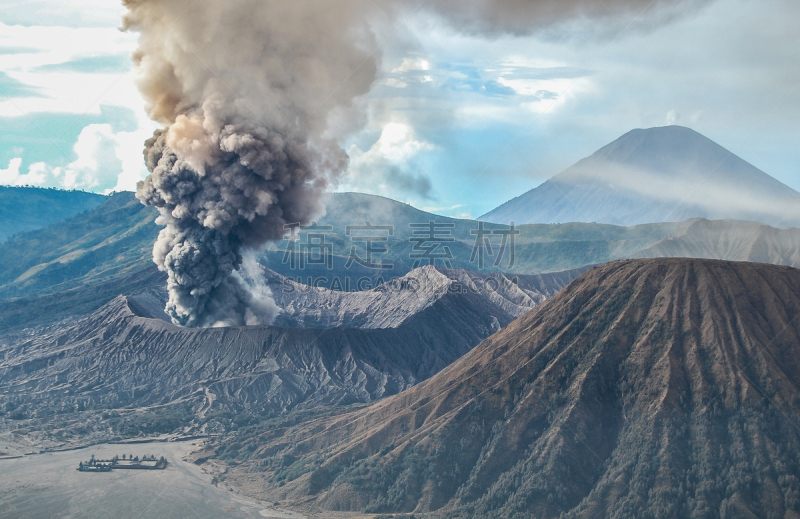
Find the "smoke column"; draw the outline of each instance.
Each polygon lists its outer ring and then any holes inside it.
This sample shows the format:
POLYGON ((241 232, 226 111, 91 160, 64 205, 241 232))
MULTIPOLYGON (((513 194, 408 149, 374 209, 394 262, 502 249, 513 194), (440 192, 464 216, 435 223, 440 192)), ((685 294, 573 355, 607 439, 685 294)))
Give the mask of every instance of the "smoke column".
MULTIPOLYGON (((320 196, 346 168, 348 158, 329 130, 330 119, 358 121, 352 101, 369 91, 379 68, 378 40, 369 23, 376 14, 400 17, 420 7, 446 19, 457 29, 491 36, 503 33, 520 34, 574 17, 610 17, 594 0, 431 0, 422 4, 414 0, 122 0, 127 9, 123 28, 140 33, 139 47, 134 56, 138 83, 151 118, 164 126, 145 145, 145 162, 151 174, 137 189, 138 200, 159 210, 158 224, 164 226, 154 247, 154 262, 168 274, 169 300, 165 309, 175 323, 184 326, 269 324, 278 311, 265 288, 252 279, 253 265, 242 267, 248 252, 270 240, 283 238, 285 224, 306 223, 322 210, 320 196)), ((651 5, 651 0, 606 0, 605 4, 620 14, 651 5)))
POLYGON ((243 251, 284 235, 284 224, 305 223, 322 210, 319 196, 347 165, 347 157, 335 140, 325 135, 328 118, 335 109, 346 110, 355 97, 367 92, 375 77, 378 63, 370 56, 375 45, 354 0, 330 2, 300 1, 126 0, 125 27, 141 33, 138 51, 134 55, 140 89, 146 100, 149 116, 166 126, 146 142, 145 161, 151 174, 138 188, 137 198, 159 210, 158 223, 164 226, 154 247, 154 261, 168 276, 169 299, 166 310, 176 325, 205 326, 269 323, 275 314, 274 305, 263 304, 263 298, 256 298, 242 277, 231 275, 242 267, 243 251))

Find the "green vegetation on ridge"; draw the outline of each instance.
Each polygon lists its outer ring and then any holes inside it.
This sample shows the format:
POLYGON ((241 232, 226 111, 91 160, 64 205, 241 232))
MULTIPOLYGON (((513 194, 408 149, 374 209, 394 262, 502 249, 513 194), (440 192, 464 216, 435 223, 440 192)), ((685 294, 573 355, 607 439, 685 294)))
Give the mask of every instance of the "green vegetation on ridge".
POLYGON ((27 187, 16 187, 0 186, 0 242, 20 233, 39 229, 86 211, 94 209, 107 198, 97 194, 80 191, 67 191, 55 189, 46 189, 27 187))
POLYGON ((118 193, 107 198, 103 204, 90 212, 78 215, 45 228, 15 236, 4 244, 5 253, 0 258, 0 298, 45 294, 87 285, 138 272, 151 266, 152 243, 159 230, 154 222, 155 210, 142 206, 130 193, 118 193))

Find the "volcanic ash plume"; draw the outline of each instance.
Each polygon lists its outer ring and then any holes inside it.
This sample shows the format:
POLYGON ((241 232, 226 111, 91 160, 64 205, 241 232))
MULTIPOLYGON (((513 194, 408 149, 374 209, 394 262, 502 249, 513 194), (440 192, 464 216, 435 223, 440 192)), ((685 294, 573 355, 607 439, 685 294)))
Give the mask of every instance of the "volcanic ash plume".
POLYGON ((372 37, 348 0, 333 2, 302 1, 124 0, 128 10, 124 25, 141 33, 139 49, 134 56, 149 115, 166 126, 146 142, 145 159, 151 174, 139 187, 136 197, 159 210, 158 224, 164 225, 154 249, 154 261, 168 276, 169 299, 166 310, 176 324, 187 326, 269 324, 276 312, 275 306, 239 272, 245 252, 269 240, 282 238, 285 224, 306 223, 321 210, 320 193, 346 168, 348 158, 335 141, 324 134, 333 113, 345 114, 354 98, 368 91, 378 67, 371 55, 372 37))
POLYGON ((137 198, 160 211, 158 223, 164 226, 154 247, 154 260, 168 275, 169 299, 166 310, 177 325, 202 326, 270 323, 276 311, 265 289, 243 272, 255 272, 252 265, 242 270, 244 254, 269 240, 282 238, 285 224, 306 223, 321 209, 320 193, 345 170, 348 158, 331 135, 331 120, 354 130, 353 99, 367 92, 375 79, 379 46, 369 26, 374 15, 400 20, 423 10, 441 17, 460 30, 488 35, 525 33, 570 18, 616 18, 616 13, 637 12, 648 6, 678 3, 671 0, 607 0, 601 9, 594 0, 432 0, 425 2, 408 0, 122 0, 128 9, 123 25, 141 34, 135 58, 139 85, 151 117, 165 126, 146 143, 145 158, 151 174, 138 188, 137 198))

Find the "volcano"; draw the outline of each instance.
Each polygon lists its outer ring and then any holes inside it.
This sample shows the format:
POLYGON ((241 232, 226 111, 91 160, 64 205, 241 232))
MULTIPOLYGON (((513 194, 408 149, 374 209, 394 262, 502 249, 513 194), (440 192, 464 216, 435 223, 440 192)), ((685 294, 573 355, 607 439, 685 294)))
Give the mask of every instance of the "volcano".
POLYGON ((242 451, 253 450, 249 461, 231 469, 226 479, 249 495, 336 510, 355 510, 378 513, 434 513, 438 517, 614 517, 800 517, 800 271, 788 267, 694 259, 649 259, 613 262, 586 273, 553 298, 500 331, 434 377, 402 393, 364 408, 320 418, 286 429, 239 436, 242 451))
POLYGON ((511 220, 519 224, 544 223, 593 222, 627 226, 660 222, 677 222, 695 218, 718 220, 729 219, 755 221, 782 228, 800 226, 800 194, 694 130, 677 126, 633 130, 534 189, 504 204, 479 219, 483 221, 508 224, 511 220))

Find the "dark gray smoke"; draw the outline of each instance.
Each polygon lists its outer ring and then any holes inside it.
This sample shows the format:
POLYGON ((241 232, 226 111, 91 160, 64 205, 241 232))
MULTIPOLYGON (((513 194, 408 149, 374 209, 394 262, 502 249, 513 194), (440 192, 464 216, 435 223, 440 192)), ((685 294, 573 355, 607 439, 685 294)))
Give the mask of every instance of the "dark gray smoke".
MULTIPOLYGON (((369 23, 376 13, 407 13, 422 7, 450 20, 458 29, 489 34, 526 32, 573 17, 610 17, 594 0, 434 0, 419 3, 414 0, 122 0, 126 7, 125 28, 141 33, 135 58, 139 86, 151 117, 165 126, 146 142, 145 159, 151 174, 138 188, 137 198, 161 212, 158 221, 164 227, 154 248, 154 260, 168 275, 169 300, 166 310, 176 324, 187 326, 269 324, 278 311, 265 289, 258 286, 253 265, 244 265, 244 253, 284 234, 284 224, 306 223, 323 210, 319 197, 346 168, 348 158, 331 133, 331 122, 354 120, 352 101, 370 90, 378 69, 378 43, 369 23)), ((652 0, 605 0, 619 14, 650 5, 652 0)))

